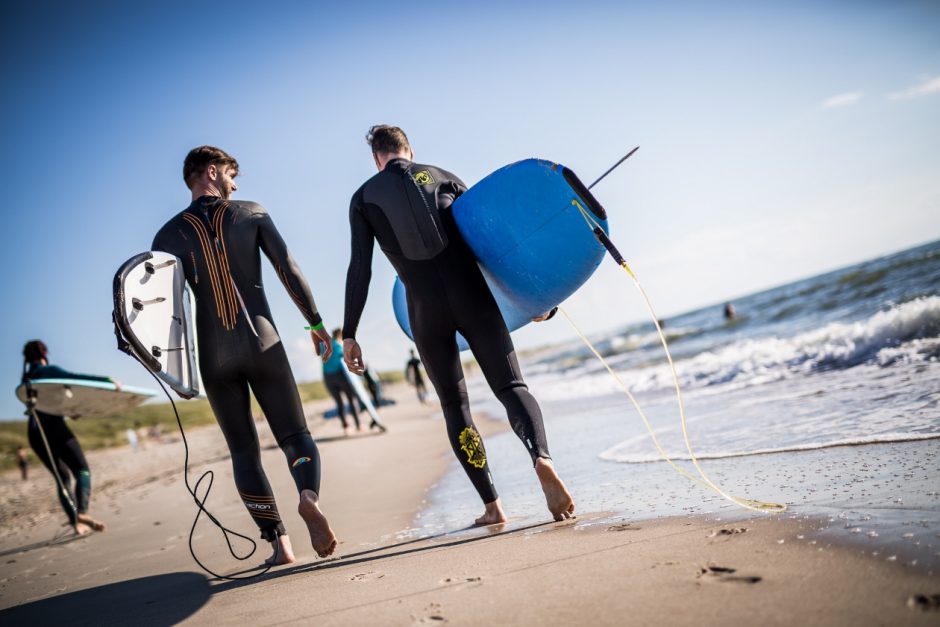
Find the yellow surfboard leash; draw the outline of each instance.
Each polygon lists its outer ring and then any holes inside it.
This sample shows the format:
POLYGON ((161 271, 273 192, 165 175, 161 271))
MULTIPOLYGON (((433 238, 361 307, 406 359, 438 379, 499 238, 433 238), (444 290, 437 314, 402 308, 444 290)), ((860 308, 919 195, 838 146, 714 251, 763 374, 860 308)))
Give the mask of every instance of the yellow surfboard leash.
POLYGON ((641 295, 651 318, 654 323, 671 370, 679 408, 680 419, 684 441, 692 463, 699 476, 694 475, 675 463, 661 445, 644 411, 619 376, 576 325, 567 312, 561 306, 559 309, 579 337, 608 371, 631 402, 639 414, 660 456, 681 475, 715 492, 724 498, 741 507, 751 510, 766 513, 780 513, 787 509, 785 504, 756 500, 730 495, 709 478, 702 468, 693 450, 688 432, 683 398, 676 368, 664 334, 649 298, 636 275, 629 266, 601 226, 584 208, 578 200, 574 199, 571 203, 577 207, 589 228, 619 266, 630 276, 641 295))

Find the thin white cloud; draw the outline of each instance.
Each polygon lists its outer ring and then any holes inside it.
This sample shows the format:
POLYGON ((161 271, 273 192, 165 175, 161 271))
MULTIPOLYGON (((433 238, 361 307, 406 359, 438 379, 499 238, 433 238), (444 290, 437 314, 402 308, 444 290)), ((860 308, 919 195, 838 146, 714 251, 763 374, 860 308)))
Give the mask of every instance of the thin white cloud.
POLYGON ((927 79, 918 85, 902 91, 892 93, 888 95, 888 100, 905 100, 928 95, 940 92, 940 76, 927 79))
POLYGON ((860 100, 863 95, 862 92, 847 92, 829 97, 820 104, 820 108, 824 110, 849 106, 856 104, 860 100))

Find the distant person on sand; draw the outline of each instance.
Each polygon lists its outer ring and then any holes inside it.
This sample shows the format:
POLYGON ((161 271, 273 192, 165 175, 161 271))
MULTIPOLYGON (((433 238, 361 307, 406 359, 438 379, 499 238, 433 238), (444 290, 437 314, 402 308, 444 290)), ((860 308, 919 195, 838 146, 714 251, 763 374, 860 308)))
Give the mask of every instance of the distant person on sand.
POLYGON ((169 253, 181 259, 185 278, 195 298, 200 371, 206 394, 231 453, 235 484, 245 507, 275 552, 267 563, 286 564, 296 561, 271 488, 261 463, 259 442, 251 411, 250 392, 255 396, 285 457, 299 496, 298 512, 307 526, 313 548, 321 558, 332 554, 338 541, 319 507, 320 455, 309 432, 295 380, 266 298, 261 277, 261 252, 269 259, 277 276, 308 323, 315 352, 328 360, 333 349, 307 282, 266 210, 258 203, 231 199, 239 169, 237 161, 225 151, 208 145, 191 149, 183 163, 183 179, 191 194, 191 204, 162 227, 153 240, 152 249, 169 253))
POLYGON ((137 453, 139 449, 139 441, 138 434, 136 428, 128 427, 125 433, 127 439, 134 453, 137 453))
POLYGON ((735 319, 737 315, 735 307, 732 303, 729 302, 724 305, 724 318, 729 321, 735 319))
POLYGON ((540 408, 524 383, 507 327, 473 255, 457 230, 450 206, 467 188, 456 176, 440 168, 414 163, 412 150, 404 132, 395 126, 373 126, 367 137, 378 172, 353 194, 349 212, 352 240, 352 255, 347 275, 345 319, 343 329, 345 361, 354 375, 363 373, 363 355, 355 336, 368 293, 375 240, 392 264, 406 288, 411 326, 419 354, 441 403, 452 448, 485 505, 485 513, 474 521, 481 526, 507 521, 490 473, 482 439, 473 422, 456 339, 458 328, 468 342, 494 394, 505 407, 512 428, 526 446, 546 499, 547 507, 556 521, 573 516, 575 504, 554 468, 549 452, 540 408))
POLYGON ((427 401, 427 390, 421 370, 421 362, 417 357, 414 350, 410 349, 410 359, 406 362, 405 375, 407 381, 416 388, 418 400, 423 404, 427 401))
POLYGON ((24 481, 28 479, 28 468, 29 466, 27 450, 22 446, 18 446, 16 451, 17 463, 21 473, 21 477, 24 481))
MULTIPOLYGON (((323 363, 323 379, 328 391, 336 404, 344 435, 349 435, 350 429, 345 417, 346 400, 348 400, 357 431, 363 431, 359 418, 359 412, 366 410, 362 402, 358 397, 344 370, 342 346, 339 341, 343 331, 338 328, 333 330, 332 335, 333 353, 329 360, 323 363)), ((384 426, 378 423, 373 418, 369 428, 385 431, 384 426)))
MULTIPOLYGON (((93 530, 102 532, 106 525, 88 514, 91 492, 91 473, 82 449, 76 437, 65 423, 64 417, 52 415, 37 410, 29 413, 28 428, 28 437, 30 445, 37 457, 56 479, 56 490, 61 504, 76 534, 84 535, 93 530), (74 481, 74 489, 69 486, 70 474, 74 481)), ((108 377, 73 373, 48 363, 48 347, 40 340, 33 340, 26 343, 23 350, 24 362, 23 380, 50 379, 70 379, 112 382, 120 390, 120 383, 108 377)))

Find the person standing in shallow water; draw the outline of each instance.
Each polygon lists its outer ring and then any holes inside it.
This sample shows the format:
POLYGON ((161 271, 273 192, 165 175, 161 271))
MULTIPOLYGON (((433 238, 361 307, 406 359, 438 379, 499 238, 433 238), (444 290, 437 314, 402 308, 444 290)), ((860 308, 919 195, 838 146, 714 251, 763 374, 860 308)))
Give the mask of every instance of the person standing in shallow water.
MULTIPOLYGON (((83 451, 77 438, 66 424, 63 416, 52 415, 37 410, 29 412, 28 429, 28 440, 35 454, 56 480, 56 489, 61 505, 77 535, 84 535, 92 531, 103 531, 106 525, 88 514, 91 494, 91 472, 83 451), (74 490, 68 486, 70 474, 74 480, 74 490)), ((48 347, 40 340, 33 340, 26 343, 23 350, 24 362, 23 380, 52 379, 69 379, 111 382, 120 390, 120 383, 108 377, 73 373, 48 363, 48 347)))
POLYGON ((203 146, 192 149, 184 160, 183 179, 191 193, 192 203, 163 226, 154 238, 152 249, 173 254, 181 260, 185 276, 195 299, 200 371, 206 394, 230 450, 236 486, 245 507, 274 552, 268 563, 286 564, 296 561, 270 485, 261 464, 258 436, 252 419, 249 388, 254 394, 283 453, 299 494, 298 512, 307 525, 312 546, 321 558, 332 554, 338 541, 319 506, 320 460, 318 449, 308 430, 299 393, 262 286, 260 252, 269 257, 277 276, 308 323, 316 354, 328 359, 333 350, 308 284, 266 210, 258 203, 231 199, 239 169, 236 159, 217 147, 203 146))
POLYGON ((732 303, 729 302, 724 305, 723 315, 726 321, 730 321, 736 319, 737 315, 736 309, 732 303))
POLYGON ((373 250, 376 239, 406 287, 410 325, 427 374, 440 399, 452 448, 483 502, 486 511, 475 522, 480 525, 501 523, 507 520, 491 476, 483 442, 473 422, 456 339, 457 330, 465 337, 488 383, 505 408, 512 428, 526 447, 545 496, 548 509, 556 520, 572 517, 575 505, 550 458, 540 408, 524 383, 508 329, 470 249, 462 239, 451 213, 451 205, 467 188, 455 175, 433 166, 414 163, 410 144, 401 128, 384 125, 373 127, 367 137, 378 172, 354 193, 350 206, 352 252, 347 277, 343 344, 345 361, 353 374, 363 374, 363 355, 355 336, 369 288, 373 250))

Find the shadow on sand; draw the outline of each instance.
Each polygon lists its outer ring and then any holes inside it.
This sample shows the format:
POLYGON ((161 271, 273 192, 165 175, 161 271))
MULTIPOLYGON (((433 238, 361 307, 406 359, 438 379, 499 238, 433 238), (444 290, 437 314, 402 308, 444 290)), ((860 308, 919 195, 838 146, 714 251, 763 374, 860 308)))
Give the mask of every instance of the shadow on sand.
POLYGON ((191 616, 207 603, 211 593, 207 578, 201 574, 190 572, 178 572, 134 579, 69 593, 13 607, 0 612, 0 625, 79 625, 132 624, 136 626, 176 624, 191 616))
MULTIPOLYGON (((416 538, 353 553, 338 556, 311 563, 288 566, 267 573, 258 579, 245 579, 238 581, 227 581, 219 583, 213 579, 213 593, 219 592, 252 584, 260 580, 273 580, 282 577, 384 560, 487 540, 497 537, 521 533, 541 528, 568 527, 575 523, 575 518, 564 522, 546 521, 509 528, 504 524, 481 527, 469 527, 416 538), (465 535, 469 532, 474 535, 465 535)), ((236 577, 249 574, 258 567, 229 574, 236 577)))

